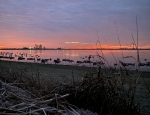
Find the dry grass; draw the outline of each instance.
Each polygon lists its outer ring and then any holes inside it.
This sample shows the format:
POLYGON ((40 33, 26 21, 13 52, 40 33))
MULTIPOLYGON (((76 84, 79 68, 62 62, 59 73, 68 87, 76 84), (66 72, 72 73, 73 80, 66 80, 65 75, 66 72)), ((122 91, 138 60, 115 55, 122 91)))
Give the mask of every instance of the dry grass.
POLYGON ((67 93, 62 95, 56 94, 59 90, 59 85, 54 82, 50 79, 44 79, 44 78, 40 76, 40 72, 37 68, 35 73, 35 71, 33 71, 31 76, 26 75, 26 68, 20 68, 19 70, 15 70, 12 68, 3 67, 1 64, 0 69, 0 99, 1 103, 0 108, 0 114, 8 114, 6 115, 13 114, 27 114, 36 115, 34 114, 42 115, 40 114, 48 115, 48 114, 52 115, 62 114, 66 115, 68 114, 72 115, 83 114, 85 113, 81 111, 76 107, 68 103, 65 97, 70 96, 67 93))
POLYGON ((72 70, 72 76, 70 76, 71 79, 64 77, 63 81, 57 82, 53 79, 41 76, 39 68, 33 68, 30 72, 30 74, 27 74, 27 68, 22 68, 14 69, 9 67, 5 67, 1 65, 0 68, 1 98, 2 105, 1 106, 1 113, 5 113, 34 114, 60 114, 58 113, 65 114, 78 115, 82 114, 86 114, 86 113, 77 108, 82 108, 85 110, 90 110, 96 112, 100 115, 108 114, 111 115, 137 115, 141 114, 140 108, 140 104, 135 102, 135 95, 138 84, 139 75, 129 71, 124 70, 119 70, 111 68, 106 68, 102 69, 101 67, 97 68, 97 72, 89 71, 84 75, 82 79, 75 80, 74 72, 72 70))
POLYGON ((64 84, 66 85, 64 88, 64 85, 60 91, 60 94, 67 93, 71 94, 70 95, 70 96, 66 98, 73 104, 79 107, 80 108, 89 109, 96 112, 101 115, 105 114, 114 115, 136 115, 140 114, 140 105, 135 103, 134 99, 136 90, 137 82, 137 77, 135 76, 127 76, 125 72, 123 71, 122 70, 122 75, 121 77, 117 70, 116 71, 109 69, 109 70, 111 74, 108 73, 108 70, 101 70, 101 68, 99 68, 97 73, 97 77, 92 77, 95 76, 91 73, 85 75, 82 82, 74 84, 72 83, 68 84, 64 84), (111 73, 114 72, 113 74, 111 73))

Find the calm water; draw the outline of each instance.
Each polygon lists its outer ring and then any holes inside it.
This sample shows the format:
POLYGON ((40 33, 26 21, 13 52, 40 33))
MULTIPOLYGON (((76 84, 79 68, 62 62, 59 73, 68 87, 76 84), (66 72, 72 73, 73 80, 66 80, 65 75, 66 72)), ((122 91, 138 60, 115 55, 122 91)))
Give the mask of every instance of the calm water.
MULTIPOLYGON (((11 52, 12 54, 13 52, 12 56, 16 58, 11 60, 14 61, 18 61, 18 56, 23 55, 24 58, 25 56, 25 60, 22 60, 20 61, 41 63, 40 61, 38 62, 31 60, 27 60, 27 58, 31 57, 35 57, 35 55, 37 55, 42 59, 52 59, 50 62, 50 60, 45 64, 54 64, 53 60, 59 58, 61 62, 60 64, 69 65, 76 65, 77 60, 78 61, 81 61, 88 60, 88 56, 91 55, 92 55, 92 58, 90 60, 94 62, 101 61, 103 61, 108 67, 108 63, 110 66, 113 66, 116 61, 118 62, 119 60, 124 62, 127 63, 135 63, 136 55, 136 51, 134 50, 122 50, 124 51, 118 50, 102 50, 104 51, 98 50, 0 50, 0 55, 4 55, 9 56, 11 52), (62 59, 70 59, 75 61, 72 63, 62 61, 62 59), (123 57, 127 57, 128 56, 133 56, 129 58, 121 58, 123 57), (109 62, 107 63, 104 59, 102 58, 104 58, 109 62), (122 52, 123 52, 123 56, 122 56, 122 52), (10 53, 5 53, 8 52, 10 53), (97 56, 98 55, 100 56, 97 56)), ((150 62, 150 50, 141 50, 139 51, 140 55, 140 59, 141 63, 143 63, 150 62)), ((141 67, 142 69, 150 71, 150 66, 148 67, 141 67)), ((79 66, 87 65, 86 66, 91 65, 89 64, 79 64, 79 66)), ((9 60, 11 59, 7 59, 5 60, 9 60)), ((0 59, 3 60, 5 59, 0 59)))

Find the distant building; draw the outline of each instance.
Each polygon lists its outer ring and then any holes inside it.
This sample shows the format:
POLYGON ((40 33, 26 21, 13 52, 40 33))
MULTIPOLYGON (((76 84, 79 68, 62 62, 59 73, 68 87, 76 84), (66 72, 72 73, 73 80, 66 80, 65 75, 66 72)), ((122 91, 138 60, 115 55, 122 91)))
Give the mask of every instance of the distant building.
POLYGON ((40 43, 39 45, 37 44, 36 43, 34 49, 42 49, 42 45, 40 43))
POLYGON ((38 45, 36 43, 34 48, 37 49, 38 49, 38 45))
POLYGON ((39 48, 40 49, 42 49, 42 45, 40 43, 39 48))

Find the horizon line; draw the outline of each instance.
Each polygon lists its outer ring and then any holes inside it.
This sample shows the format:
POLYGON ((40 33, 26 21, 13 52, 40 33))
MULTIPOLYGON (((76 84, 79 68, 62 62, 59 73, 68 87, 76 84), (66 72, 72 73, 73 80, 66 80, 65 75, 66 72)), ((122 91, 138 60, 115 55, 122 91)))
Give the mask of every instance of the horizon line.
POLYGON ((37 48, 0 48, 0 50, 150 50, 150 48, 137 48, 139 49, 135 48, 39 48, 41 49, 37 48))

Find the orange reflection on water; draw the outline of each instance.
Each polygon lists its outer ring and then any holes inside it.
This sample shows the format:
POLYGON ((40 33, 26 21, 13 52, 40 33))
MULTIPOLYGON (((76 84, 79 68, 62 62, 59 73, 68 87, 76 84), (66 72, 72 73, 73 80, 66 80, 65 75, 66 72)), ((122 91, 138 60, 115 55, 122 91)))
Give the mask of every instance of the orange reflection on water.
POLYGON ((67 56, 75 57, 79 56, 79 54, 64 54, 67 56))

